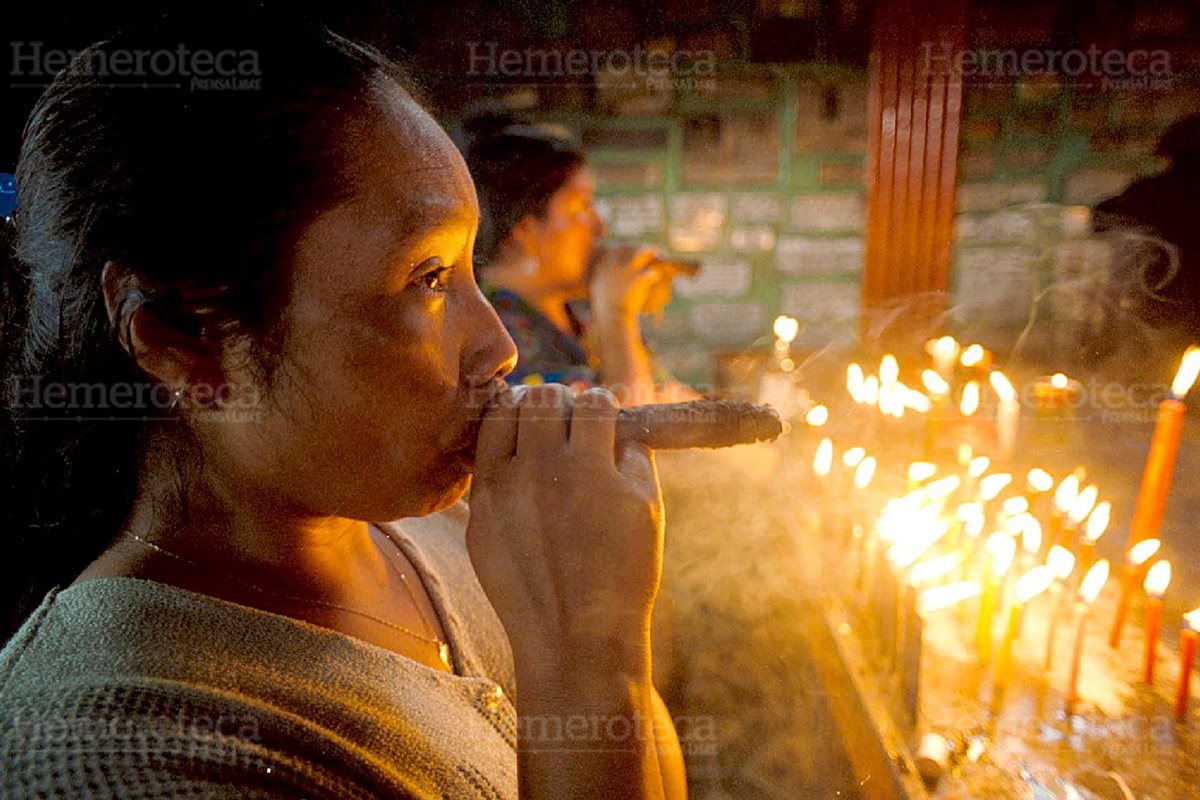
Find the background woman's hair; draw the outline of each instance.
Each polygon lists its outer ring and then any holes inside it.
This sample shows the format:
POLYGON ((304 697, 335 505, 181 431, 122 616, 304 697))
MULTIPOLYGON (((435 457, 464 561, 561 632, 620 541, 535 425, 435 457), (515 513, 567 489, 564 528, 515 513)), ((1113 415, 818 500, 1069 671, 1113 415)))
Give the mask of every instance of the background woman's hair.
POLYGON ((542 215, 554 193, 564 185, 584 162, 583 151, 571 142, 541 129, 521 123, 511 116, 502 114, 481 114, 463 123, 465 157, 476 187, 481 209, 481 219, 474 253, 477 269, 493 259, 518 222, 528 214, 542 215))
POLYGON ((202 13, 165 16, 88 48, 54 79, 27 121, 17 173, 18 207, 14 223, 4 226, 4 262, 0 267, 0 484, 0 525, 5 553, 0 574, 0 636, 7 638, 50 588, 70 582, 113 538, 132 505, 141 432, 149 425, 172 424, 168 391, 139 369, 119 343, 102 295, 101 274, 107 261, 120 262, 142 285, 141 301, 179 330, 199 338, 241 340, 264 381, 278 358, 278 310, 287 302, 290 256, 300 230, 322 210, 339 203, 350 189, 339 147, 378 86, 389 80, 408 85, 395 66, 378 52, 324 30, 254 8, 229 15, 210 8, 202 13), (215 83, 193 82, 198 64, 215 60, 226 70, 215 83), (146 53, 136 76, 114 65, 146 53))

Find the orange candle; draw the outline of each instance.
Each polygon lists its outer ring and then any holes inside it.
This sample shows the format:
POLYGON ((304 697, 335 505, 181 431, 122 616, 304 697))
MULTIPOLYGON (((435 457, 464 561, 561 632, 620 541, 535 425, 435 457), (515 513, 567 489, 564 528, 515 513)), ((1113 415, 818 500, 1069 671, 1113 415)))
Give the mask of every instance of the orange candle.
POLYGON ((1156 537, 1159 531, 1178 451, 1186 408, 1183 401, 1200 371, 1200 349, 1192 345, 1186 352, 1173 382, 1170 396, 1161 403, 1137 499, 1130 532, 1129 546, 1145 539, 1156 537))
POLYGON ((1082 582, 1076 604, 1076 628, 1068 686, 1067 699, 1068 704, 1074 704, 1078 699, 1078 679, 1080 672, 1086 625, 1091 606, 1109 577, 1109 561, 1100 559, 1089 571, 1082 582))
POLYGON ((1148 597, 1145 612, 1145 638, 1144 683, 1153 684, 1157 645, 1161 627, 1162 607, 1162 598, 1169 584, 1171 576, 1171 564, 1165 560, 1152 565, 1143 584, 1148 597))
POLYGON ((1176 719, 1181 721, 1185 719, 1187 713, 1190 690, 1190 682, 1197 650, 1197 646, 1200 642, 1200 635, 1195 628, 1200 622, 1200 607, 1184 615, 1185 627, 1181 630, 1180 639, 1180 652, 1181 656, 1179 684, 1176 695, 1175 712, 1176 719))
POLYGON ((1119 649, 1124 626, 1135 588, 1144 576, 1144 570, 1149 560, 1159 549, 1161 542, 1157 539, 1147 539, 1136 544, 1129 550, 1126 562, 1122 569, 1120 594, 1112 628, 1110 629, 1109 646, 1114 649, 1119 649))

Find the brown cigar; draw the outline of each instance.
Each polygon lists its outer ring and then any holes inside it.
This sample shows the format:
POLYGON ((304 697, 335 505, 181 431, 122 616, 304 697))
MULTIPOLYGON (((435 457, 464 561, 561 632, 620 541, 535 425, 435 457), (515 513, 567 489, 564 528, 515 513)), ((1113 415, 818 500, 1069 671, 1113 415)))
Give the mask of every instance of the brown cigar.
POLYGON ((702 266, 700 262, 693 260, 666 258, 659 258, 650 263, 650 267, 658 269, 673 276, 680 275, 688 277, 695 277, 700 273, 702 266))
POLYGON ((778 413, 771 407, 744 402, 721 400, 702 400, 681 403, 643 405, 619 410, 615 434, 618 440, 640 442, 653 449, 718 448, 774 440, 782 433, 782 426, 778 413))

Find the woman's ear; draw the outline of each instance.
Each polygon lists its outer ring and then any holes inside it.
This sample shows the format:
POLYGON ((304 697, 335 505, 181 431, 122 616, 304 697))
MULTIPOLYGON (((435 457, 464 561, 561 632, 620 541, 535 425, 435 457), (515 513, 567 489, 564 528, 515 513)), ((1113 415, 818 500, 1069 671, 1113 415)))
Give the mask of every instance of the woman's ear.
POLYGON ((174 390, 184 387, 190 382, 193 375, 202 370, 204 350, 195 337, 188 335, 169 324, 156 312, 139 277, 118 261, 109 261, 104 266, 101 278, 104 301, 109 320, 117 334, 118 341, 138 367, 149 376, 174 390))

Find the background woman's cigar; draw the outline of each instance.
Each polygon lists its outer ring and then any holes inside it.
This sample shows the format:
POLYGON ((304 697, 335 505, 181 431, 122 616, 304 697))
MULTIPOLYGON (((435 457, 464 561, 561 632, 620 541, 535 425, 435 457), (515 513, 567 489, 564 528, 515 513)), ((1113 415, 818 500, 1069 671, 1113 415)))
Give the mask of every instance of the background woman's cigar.
POLYGON ((669 258, 660 258, 654 260, 649 266, 674 275, 682 275, 688 277, 696 277, 700 272, 702 268, 701 262, 693 260, 669 258))
POLYGON ((782 433, 782 424, 776 411, 769 407, 750 403, 720 400, 703 400, 666 404, 651 404, 622 409, 618 412, 616 434, 618 440, 640 442, 653 449, 716 448, 774 440, 782 433))

